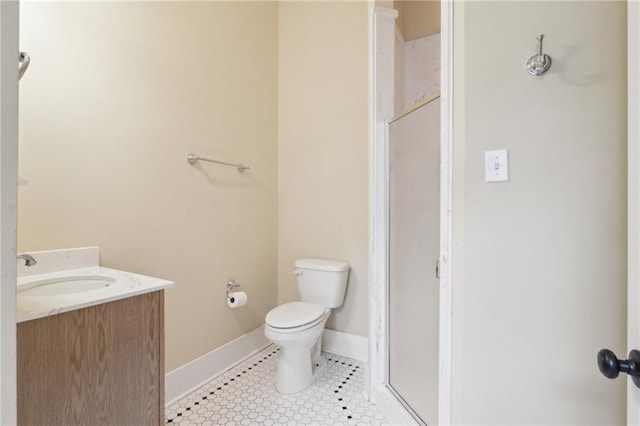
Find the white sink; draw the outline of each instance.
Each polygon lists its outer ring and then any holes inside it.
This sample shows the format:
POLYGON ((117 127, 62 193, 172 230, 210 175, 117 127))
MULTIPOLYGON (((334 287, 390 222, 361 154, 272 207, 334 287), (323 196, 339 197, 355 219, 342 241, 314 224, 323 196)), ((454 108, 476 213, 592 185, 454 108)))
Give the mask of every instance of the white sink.
POLYGON ((71 275, 34 281, 18 286, 18 296, 29 297, 47 297, 64 296, 104 289, 116 282, 115 278, 104 275, 71 275))

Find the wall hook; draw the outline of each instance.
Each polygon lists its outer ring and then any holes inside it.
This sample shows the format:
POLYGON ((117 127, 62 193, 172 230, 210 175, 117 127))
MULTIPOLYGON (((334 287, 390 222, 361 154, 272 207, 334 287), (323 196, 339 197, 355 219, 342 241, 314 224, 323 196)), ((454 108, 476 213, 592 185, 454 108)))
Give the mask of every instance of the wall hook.
POLYGON ((527 62, 526 67, 528 73, 535 76, 539 76, 545 73, 550 67, 552 62, 550 56, 542 53, 542 46, 544 35, 545 34, 541 34, 536 38, 539 42, 539 53, 535 55, 531 56, 527 62))

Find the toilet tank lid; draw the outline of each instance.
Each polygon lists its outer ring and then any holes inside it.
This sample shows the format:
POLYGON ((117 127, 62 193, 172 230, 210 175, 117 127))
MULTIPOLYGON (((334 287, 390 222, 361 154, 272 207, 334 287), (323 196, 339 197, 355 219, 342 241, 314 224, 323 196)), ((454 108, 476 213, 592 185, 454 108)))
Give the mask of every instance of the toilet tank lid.
POLYGON ((296 260, 294 264, 296 268, 324 271, 340 272, 345 271, 349 269, 349 264, 345 262, 336 260, 313 258, 308 258, 306 259, 300 259, 296 260))

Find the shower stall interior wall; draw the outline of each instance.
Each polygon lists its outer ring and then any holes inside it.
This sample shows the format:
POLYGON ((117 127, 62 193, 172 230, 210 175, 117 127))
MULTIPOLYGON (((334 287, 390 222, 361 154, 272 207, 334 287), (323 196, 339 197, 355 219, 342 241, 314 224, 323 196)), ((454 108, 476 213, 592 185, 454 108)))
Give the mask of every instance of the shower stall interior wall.
POLYGON ((388 215, 389 220, 388 255, 388 337, 389 347, 388 386, 413 414, 426 424, 436 424, 438 419, 439 333, 439 283, 437 275, 440 241, 440 99, 431 97, 416 108, 390 123, 388 143, 389 160, 388 215))
POLYGON ((440 78, 441 60, 440 56, 441 46, 441 34, 437 33, 414 40, 406 41, 400 31, 396 27, 394 49, 394 101, 395 113, 399 114, 411 108, 433 93, 440 92, 440 78))

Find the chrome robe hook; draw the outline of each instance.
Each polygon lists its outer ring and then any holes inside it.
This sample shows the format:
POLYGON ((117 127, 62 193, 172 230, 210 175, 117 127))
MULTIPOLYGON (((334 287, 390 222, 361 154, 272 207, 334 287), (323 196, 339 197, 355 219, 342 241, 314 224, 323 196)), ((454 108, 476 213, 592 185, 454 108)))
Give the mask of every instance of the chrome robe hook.
POLYGON ((550 67, 552 62, 550 56, 542 53, 542 46, 544 34, 540 34, 537 38, 539 42, 539 50, 538 54, 531 56, 527 62, 526 67, 528 73, 535 76, 539 76, 545 73, 550 67))

